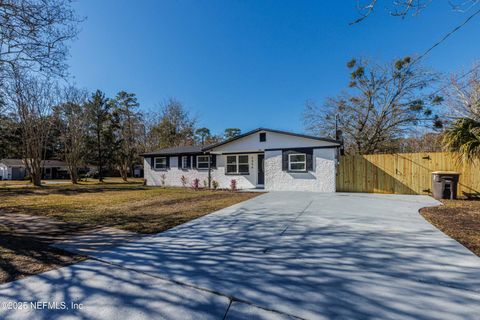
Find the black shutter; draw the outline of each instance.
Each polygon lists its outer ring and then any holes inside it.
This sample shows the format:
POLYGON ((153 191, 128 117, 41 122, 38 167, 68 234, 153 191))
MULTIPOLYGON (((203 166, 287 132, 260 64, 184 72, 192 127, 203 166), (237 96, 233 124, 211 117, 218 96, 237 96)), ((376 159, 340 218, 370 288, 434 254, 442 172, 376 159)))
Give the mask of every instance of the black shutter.
POLYGON ((187 168, 184 169, 190 169, 191 167, 191 156, 186 156, 187 158, 187 168))
POLYGON ((193 157, 193 162, 192 162, 194 170, 196 167, 196 155, 191 156, 193 157))
POLYGON ((313 171, 313 150, 309 150, 309 152, 306 152, 306 167, 307 171, 313 171))
POLYGON ((152 169, 154 169, 154 157, 150 157, 150 164, 152 169))
POLYGON ((169 169, 170 167, 170 157, 168 156, 166 156, 166 168, 169 169))
POLYGON ((288 171, 288 157, 289 151, 287 150, 283 150, 282 153, 282 171, 288 171))
POLYGON ((216 157, 218 156, 214 155, 209 156, 211 157, 210 160, 211 158, 210 164, 211 168, 216 168, 216 157))

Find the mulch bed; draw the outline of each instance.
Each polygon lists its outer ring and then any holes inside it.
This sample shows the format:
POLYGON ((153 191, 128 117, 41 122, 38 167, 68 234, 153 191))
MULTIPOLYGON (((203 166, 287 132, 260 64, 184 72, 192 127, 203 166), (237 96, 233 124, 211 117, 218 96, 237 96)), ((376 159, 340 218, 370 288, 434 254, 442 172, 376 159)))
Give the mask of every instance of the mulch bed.
POLYGON ((420 212, 424 218, 446 234, 462 244, 477 255, 480 256, 480 200, 442 200, 443 206, 423 208, 420 212))

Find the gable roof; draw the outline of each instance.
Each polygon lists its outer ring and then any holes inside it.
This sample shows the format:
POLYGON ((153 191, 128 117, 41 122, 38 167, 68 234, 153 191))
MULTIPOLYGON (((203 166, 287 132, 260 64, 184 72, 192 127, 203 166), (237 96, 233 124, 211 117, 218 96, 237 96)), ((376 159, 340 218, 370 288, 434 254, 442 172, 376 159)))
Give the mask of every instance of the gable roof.
MULTIPOLYGON (((25 167, 23 159, 2 159, 1 158, 0 163, 5 165, 9 167, 25 167)), ((42 161, 41 162, 41 167, 66 167, 67 165, 65 162, 57 160, 44 160, 42 161)))
POLYGON ((13 167, 24 166, 23 160, 21 159, 2 159, 1 158, 0 163, 5 165, 9 167, 13 167))
POLYGON ((202 150, 202 146, 177 146, 179 147, 174 147, 161 149, 156 151, 149 152, 142 154, 142 156, 146 156, 165 155, 171 155, 190 154, 203 153, 202 150))
POLYGON ((326 137, 321 137, 309 135, 302 134, 279 130, 264 128, 258 128, 248 132, 220 142, 218 143, 203 147, 201 146, 182 146, 167 148, 141 154, 141 156, 173 155, 192 154, 201 154, 216 147, 223 145, 242 138, 258 132, 262 132, 262 131, 282 134, 304 138, 328 142, 332 143, 340 147, 341 143, 337 140, 326 137))
POLYGON ((45 160, 41 162, 41 166, 44 167, 67 167, 67 163, 63 161, 55 160, 45 160))
POLYGON ((310 139, 328 142, 333 143, 339 146, 342 144, 334 139, 326 137, 321 137, 315 136, 296 133, 291 132, 266 128, 258 128, 245 133, 223 141, 222 142, 205 147, 203 150, 204 151, 210 150, 216 147, 223 145, 250 135, 255 133, 264 131, 266 132, 270 132, 288 135, 293 136, 310 139))

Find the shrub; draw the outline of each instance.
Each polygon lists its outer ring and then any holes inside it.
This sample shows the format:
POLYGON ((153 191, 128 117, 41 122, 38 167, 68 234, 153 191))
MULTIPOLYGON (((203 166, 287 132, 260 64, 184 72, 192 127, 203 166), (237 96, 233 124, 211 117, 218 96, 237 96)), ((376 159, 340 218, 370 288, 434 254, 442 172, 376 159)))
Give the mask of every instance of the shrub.
POLYGON ((230 187, 231 191, 236 191, 237 189, 237 181, 236 179, 232 179, 230 183, 230 187))
POLYGON ((196 179, 193 179, 192 184, 193 185, 191 185, 194 190, 198 190, 199 188, 200 180, 198 178, 194 178, 196 179))
POLYGON ((217 190, 219 186, 219 184, 216 180, 212 180, 212 188, 215 190, 217 190))
POLYGON ((188 183, 188 179, 183 175, 181 176, 181 180, 182 186, 185 188, 186 187, 188 183))
POLYGON ((203 186, 206 190, 208 188, 208 184, 207 180, 203 180, 203 186))

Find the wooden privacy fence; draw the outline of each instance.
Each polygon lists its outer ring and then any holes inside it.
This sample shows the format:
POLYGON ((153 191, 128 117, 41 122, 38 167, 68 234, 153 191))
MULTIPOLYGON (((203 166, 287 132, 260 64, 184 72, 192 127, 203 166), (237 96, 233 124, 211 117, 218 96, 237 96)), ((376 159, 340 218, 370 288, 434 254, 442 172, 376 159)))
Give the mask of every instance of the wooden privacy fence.
POLYGON ((457 171, 461 173, 459 182, 458 191, 458 196, 480 196, 480 169, 479 162, 471 163, 462 162, 457 160, 456 154, 448 152, 433 152, 431 153, 407 153, 363 155, 351 155, 341 156, 337 174, 337 191, 352 192, 386 193, 407 194, 430 194, 432 187, 432 179, 431 172, 436 171, 457 171))

